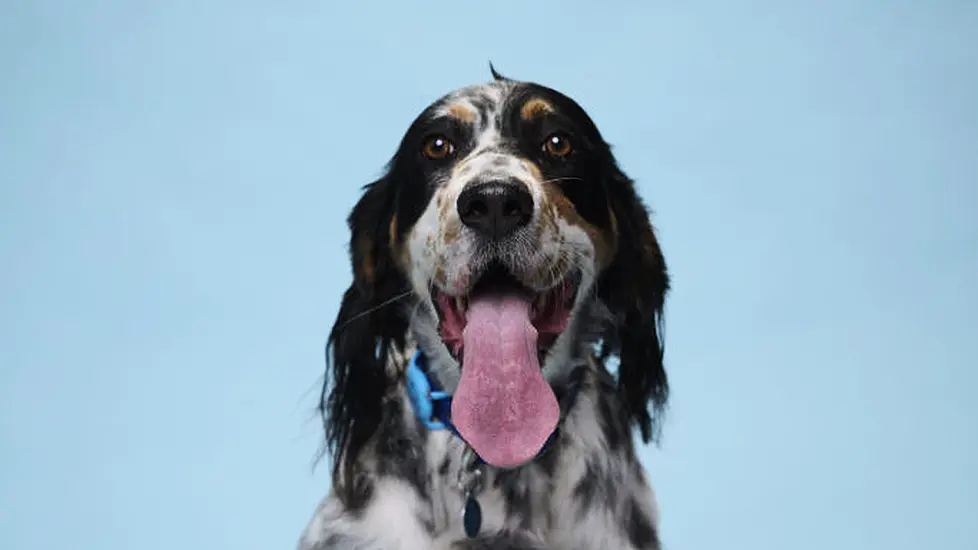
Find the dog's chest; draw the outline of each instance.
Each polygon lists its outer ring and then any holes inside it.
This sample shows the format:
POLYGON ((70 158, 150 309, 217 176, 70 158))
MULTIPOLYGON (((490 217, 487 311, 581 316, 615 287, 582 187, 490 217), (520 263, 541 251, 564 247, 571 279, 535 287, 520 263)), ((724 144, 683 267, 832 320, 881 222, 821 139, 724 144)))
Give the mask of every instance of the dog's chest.
MULTIPOLYGON (((493 533, 503 530, 514 530, 535 532, 542 535, 549 528, 549 477, 543 475, 540 464, 531 464, 515 470, 484 469, 481 478, 481 489, 476 490, 473 495, 481 514, 481 533, 493 533)), ((463 520, 466 503, 465 481, 471 479, 472 471, 463 467, 464 444, 457 438, 446 432, 439 432, 430 434, 428 442, 428 459, 433 468, 430 480, 430 525, 436 540, 452 541, 466 538, 463 520)))

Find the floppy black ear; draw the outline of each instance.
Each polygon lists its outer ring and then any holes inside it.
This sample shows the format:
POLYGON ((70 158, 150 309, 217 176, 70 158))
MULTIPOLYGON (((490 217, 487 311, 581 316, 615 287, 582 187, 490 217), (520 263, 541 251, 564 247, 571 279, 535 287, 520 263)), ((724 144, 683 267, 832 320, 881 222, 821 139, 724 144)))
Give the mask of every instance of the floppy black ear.
POLYGON ((338 314, 329 336, 326 352, 327 372, 321 395, 320 410, 324 423, 327 445, 333 456, 334 484, 348 489, 354 486, 350 483, 339 483, 338 474, 342 469, 347 476, 354 474, 351 468, 340 468, 341 463, 352 464, 362 448, 377 428, 380 421, 381 404, 390 383, 386 374, 386 359, 392 348, 403 349, 407 323, 402 310, 393 301, 405 291, 406 281, 396 266, 390 240, 395 216, 396 194, 389 177, 385 177, 364 187, 365 192, 350 214, 348 224, 351 231, 350 250, 354 280, 344 294, 338 314))
POLYGON ((639 429, 645 443, 658 436, 658 419, 665 407, 669 393, 668 380, 664 367, 663 312, 665 296, 669 288, 669 278, 665 262, 646 208, 629 179, 616 169, 614 174, 606 181, 610 208, 616 228, 618 246, 614 258, 599 280, 597 292, 616 318, 605 335, 602 356, 615 355, 619 356, 618 387, 625 404, 629 418, 639 429))

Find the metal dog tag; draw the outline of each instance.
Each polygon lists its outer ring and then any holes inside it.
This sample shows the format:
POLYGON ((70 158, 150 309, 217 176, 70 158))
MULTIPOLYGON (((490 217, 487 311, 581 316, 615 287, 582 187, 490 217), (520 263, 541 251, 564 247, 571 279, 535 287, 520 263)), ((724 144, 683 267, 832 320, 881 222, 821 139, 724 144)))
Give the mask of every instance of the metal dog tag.
POLYGON ((481 507, 474 495, 470 493, 466 495, 462 516, 462 521, 465 534, 470 538, 475 538, 480 533, 482 522, 482 512, 481 507))

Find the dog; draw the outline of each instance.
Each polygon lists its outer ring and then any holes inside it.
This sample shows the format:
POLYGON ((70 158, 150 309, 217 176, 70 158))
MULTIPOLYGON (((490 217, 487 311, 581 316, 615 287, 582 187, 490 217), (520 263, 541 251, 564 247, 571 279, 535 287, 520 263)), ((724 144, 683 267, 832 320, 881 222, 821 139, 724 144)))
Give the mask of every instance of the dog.
POLYGON ((298 544, 299 550, 560 549, 659 549, 658 508, 646 475, 635 453, 634 429, 644 443, 657 441, 669 392, 663 361, 663 306, 671 281, 648 211, 589 115, 573 99, 544 85, 505 78, 490 63, 491 81, 453 91, 427 107, 408 128, 383 176, 366 186, 348 218, 353 281, 345 292, 327 343, 327 372, 320 405, 332 467, 332 489, 315 512, 298 544))

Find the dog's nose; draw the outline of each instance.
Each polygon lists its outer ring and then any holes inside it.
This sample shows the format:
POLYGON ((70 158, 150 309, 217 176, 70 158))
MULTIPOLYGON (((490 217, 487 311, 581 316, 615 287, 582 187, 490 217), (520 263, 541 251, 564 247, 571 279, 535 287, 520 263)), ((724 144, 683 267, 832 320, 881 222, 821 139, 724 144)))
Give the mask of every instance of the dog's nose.
POLYGON ((527 224, 532 217, 534 205, 532 197, 524 183, 513 181, 493 181, 472 186, 462 192, 457 201, 457 209, 462 223, 488 238, 499 239, 527 224))

